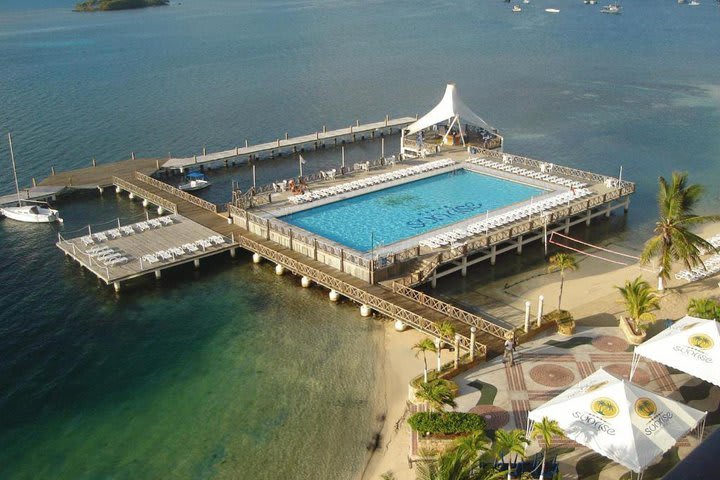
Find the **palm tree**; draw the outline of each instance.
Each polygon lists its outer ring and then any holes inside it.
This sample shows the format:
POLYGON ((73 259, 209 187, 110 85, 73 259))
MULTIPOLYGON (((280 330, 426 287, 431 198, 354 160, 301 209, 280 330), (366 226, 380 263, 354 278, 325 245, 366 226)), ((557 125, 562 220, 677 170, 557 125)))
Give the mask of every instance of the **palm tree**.
POLYGON ((705 319, 720 319, 720 304, 718 301, 711 298, 694 298, 689 301, 688 310, 688 314, 697 317, 705 319))
POLYGON ((456 448, 467 452, 475 457, 479 457, 479 452, 487 452, 490 442, 482 429, 471 433, 460 438, 456 442, 456 448))
MULTIPOLYGON (((448 338, 453 339, 455 335, 456 331, 453 323, 448 320, 444 320, 437 325, 439 336, 436 350, 437 354, 437 371, 440 372, 442 368, 441 357, 441 350, 444 338, 448 338)), ((450 343, 444 342, 449 346, 450 346, 450 343)))
POLYGON ((565 270, 575 271, 578 267, 575 258, 573 255, 565 253, 558 253, 549 258, 548 272, 551 273, 558 271, 560 272, 561 279, 558 303, 558 310, 561 310, 561 301, 563 292, 564 280, 564 274, 565 270))
POLYGON ((421 353, 424 361, 424 383, 428 383, 428 368, 426 354, 428 352, 435 352, 436 348, 434 343, 430 338, 425 338, 414 345, 412 348, 416 353, 416 359, 421 353))
POLYGON ((481 457, 473 454, 460 448, 454 448, 435 457, 424 453, 422 460, 418 463, 416 478, 419 480, 500 480, 503 476, 503 472, 497 472, 492 465, 485 465, 481 463, 481 457))
MULTIPOLYGON (((506 456, 514 453, 522 458, 525 458, 525 448, 529 442, 522 430, 516 429, 509 431, 500 429, 495 432, 495 440, 493 446, 493 450, 496 458, 500 461, 506 456)), ((510 462, 508 462, 507 479, 511 480, 511 473, 510 462)))
POLYGON ((446 405, 454 408, 457 406, 455 401, 453 392, 449 382, 443 379, 438 379, 431 382, 421 384, 416 393, 416 397, 427 402, 433 410, 440 413, 444 413, 446 405))
POLYGON ((688 185, 687 180, 688 176, 686 172, 673 172, 670 184, 664 177, 659 177, 658 203, 660 215, 654 230, 655 235, 646 242, 641 257, 641 264, 647 264, 653 259, 657 259, 660 267, 657 275, 659 292, 664 290, 664 281, 670 278, 673 262, 680 261, 689 269, 703 264, 700 256, 702 250, 717 251, 709 242, 688 230, 693 226, 720 220, 720 216, 716 215, 703 216, 695 215, 693 211, 704 192, 704 187, 697 184, 688 185))
POLYGON ((656 320, 655 314, 651 313, 659 308, 659 297, 652 289, 647 281, 644 281, 640 276, 631 281, 626 281, 624 287, 620 287, 616 286, 622 297, 628 314, 638 328, 644 328, 650 323, 656 320))
POLYGON ((563 431, 559 426, 557 421, 548 419, 547 417, 543 417, 541 421, 534 424, 531 434, 531 438, 536 438, 540 437, 544 440, 543 457, 539 480, 543 480, 545 471, 547 452, 552 443, 553 436, 564 435, 563 431))
POLYGON ((396 480, 396 478, 395 474, 391 471, 386 471, 388 472, 383 473, 380 477, 381 480, 396 480))

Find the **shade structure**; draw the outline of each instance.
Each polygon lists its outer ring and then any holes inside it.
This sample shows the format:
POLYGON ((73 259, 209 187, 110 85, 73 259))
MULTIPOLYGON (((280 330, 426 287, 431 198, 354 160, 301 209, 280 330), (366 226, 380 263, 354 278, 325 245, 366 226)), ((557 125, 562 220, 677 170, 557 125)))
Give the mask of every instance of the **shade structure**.
POLYGON ((654 337, 635 348, 631 376, 631 380, 641 356, 677 369, 716 385, 720 386, 720 324, 714 320, 708 320, 689 316, 685 316, 654 337))
POLYGON ((451 83, 447 85, 445 93, 442 99, 432 110, 412 124, 407 127, 405 131, 409 135, 441 123, 451 121, 455 121, 460 125, 465 124, 469 124, 489 129, 493 128, 463 103, 458 94, 455 84, 451 83))
POLYGON ((658 457, 675 445, 676 441, 704 421, 706 413, 644 389, 600 369, 560 395, 528 413, 529 422, 538 422, 544 417, 557 421, 567 437, 609 458, 635 472, 641 472, 658 457))

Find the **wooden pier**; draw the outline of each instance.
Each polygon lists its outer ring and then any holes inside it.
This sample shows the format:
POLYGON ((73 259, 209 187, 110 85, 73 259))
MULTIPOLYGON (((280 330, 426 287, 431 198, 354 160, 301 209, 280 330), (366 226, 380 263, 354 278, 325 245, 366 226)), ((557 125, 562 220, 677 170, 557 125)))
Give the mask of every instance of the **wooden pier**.
POLYGON ((157 249, 164 249, 214 234, 224 236, 228 241, 224 246, 203 252, 195 257, 188 255, 159 264, 142 264, 138 261, 112 269, 90 261, 84 252, 89 248, 82 244, 81 237, 59 240, 58 247, 106 283, 113 284, 119 291, 121 283, 141 275, 156 274, 161 270, 240 247, 272 262, 286 270, 324 287, 361 305, 438 338, 479 358, 500 354, 505 337, 511 330, 484 320, 440 301, 430 304, 424 296, 407 288, 399 292, 382 285, 371 284, 248 231, 232 223, 227 214, 217 212, 216 206, 138 172, 124 178, 115 177, 114 185, 138 197, 146 195, 156 200, 161 199, 167 211, 177 212, 177 224, 107 241, 108 245, 113 246, 137 259, 157 249), (453 338, 445 337, 439 327, 444 321, 453 325, 457 335, 453 338))
MULTIPOLYGON (((237 246, 252 252, 254 261, 268 260, 276 265, 276 273, 290 272, 301 277, 303 287, 314 283, 328 289, 331 301, 343 296, 360 304, 363 315, 374 311, 437 338, 475 357, 493 356, 501 353, 505 337, 513 332, 513 327, 493 319, 473 314, 416 290, 413 286, 460 270, 464 275, 469 265, 489 259, 492 264, 500 253, 513 250, 521 253, 523 244, 543 238, 542 229, 566 229, 579 222, 588 223, 594 216, 607 215, 615 208, 628 208, 628 196, 634 191, 634 184, 616 181, 608 177, 556 166, 554 172, 572 178, 583 179, 594 185, 593 195, 549 210, 543 218, 535 217, 519 220, 499 229, 478 235, 461 246, 453 245, 444 250, 427 252, 417 246, 398 252, 382 252, 382 258, 366 258, 293 232, 269 219, 259 217, 235 205, 229 205, 229 213, 221 213, 215 205, 151 177, 159 164, 158 160, 130 160, 107 168, 93 167, 51 177, 42 184, 49 186, 69 183, 98 188, 114 187, 118 194, 125 192, 142 200, 145 206, 156 205, 159 214, 169 213, 178 220, 172 225, 108 240, 108 244, 132 258, 132 262, 111 267, 92 260, 81 237, 60 239, 57 246, 106 283, 114 285, 119 291, 121 283, 142 275, 153 274, 159 277, 161 270, 192 261, 198 267, 200 258, 229 251, 234 255, 237 246), (225 239, 222 244, 199 252, 186 252, 159 262, 140 261, 145 255, 158 250, 169 250, 218 234, 225 239), (450 338, 442 328, 445 323, 452 325, 456 333, 450 338), (144 171, 134 169, 135 164, 142 166, 144 171)), ((486 150, 479 153, 487 157, 501 159, 533 169, 541 169, 541 162, 521 157, 505 158, 502 153, 486 150)), ((346 175, 368 175, 372 173, 352 168, 336 181, 347 181, 346 175)), ((376 168, 402 168, 402 164, 389 166, 381 162, 376 168)), ((467 158, 468 153, 456 150, 454 154, 467 158)), ((280 201, 287 201, 286 195, 279 194, 280 201)), ((272 200, 272 193, 260 193, 272 200)))
POLYGON ((273 141, 255 145, 249 145, 246 139, 245 146, 219 152, 211 153, 182 158, 171 158, 163 163, 162 167, 166 169, 176 169, 181 170, 193 166, 225 161, 238 157, 245 157, 252 158, 266 154, 273 155, 277 152, 288 150, 296 151, 310 144, 316 148, 332 140, 336 144, 339 139, 348 138, 354 141, 356 137, 368 135, 374 137, 376 132, 390 131, 405 127, 415 121, 417 117, 405 117, 393 119, 386 116, 384 121, 362 124, 357 121, 355 125, 344 128, 328 131, 324 128, 320 131, 306 135, 290 137, 286 134, 284 138, 279 138, 273 141))

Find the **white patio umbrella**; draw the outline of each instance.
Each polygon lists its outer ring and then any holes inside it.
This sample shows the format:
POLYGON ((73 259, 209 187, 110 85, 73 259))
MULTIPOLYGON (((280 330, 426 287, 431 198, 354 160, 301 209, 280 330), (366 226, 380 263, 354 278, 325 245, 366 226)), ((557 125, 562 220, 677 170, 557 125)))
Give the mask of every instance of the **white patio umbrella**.
POLYGON ((589 448, 639 474, 640 479, 646 467, 675 444, 677 440, 700 425, 702 431, 707 413, 698 410, 639 387, 600 369, 547 403, 528 413, 528 433, 532 428, 533 423, 545 417, 557 421, 567 437, 589 448))
POLYGON ((630 377, 631 381, 641 356, 677 369, 716 385, 720 386, 720 324, 714 320, 708 320, 690 316, 686 316, 676 322, 669 328, 635 348, 630 377))

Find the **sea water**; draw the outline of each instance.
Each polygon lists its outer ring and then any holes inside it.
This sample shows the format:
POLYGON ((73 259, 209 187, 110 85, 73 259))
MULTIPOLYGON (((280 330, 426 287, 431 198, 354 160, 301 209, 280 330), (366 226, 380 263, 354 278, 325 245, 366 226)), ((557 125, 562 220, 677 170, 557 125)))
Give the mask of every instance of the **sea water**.
MULTIPOLYGON (((137 156, 189 155, 282 137, 384 118, 426 112, 440 99, 446 82, 455 81, 465 102, 504 134, 508 151, 606 174, 622 176, 639 183, 627 219, 597 224, 614 241, 637 245, 652 230, 657 176, 682 168, 709 188, 700 211, 718 211, 720 79, 719 5, 709 1, 692 8, 669 2, 640 0, 624 5, 622 16, 603 15, 594 7, 570 0, 533 2, 514 15, 503 1, 444 2, 325 0, 184 0, 164 8, 95 14, 71 13, 72 0, 6 0, 0 3, 0 131, 13 131, 21 184, 62 170, 137 156), (560 8, 560 15, 544 14, 546 7, 560 8)), ((359 318, 353 305, 330 305, 323 290, 302 290, 291 277, 276 278, 267 266, 253 267, 244 257, 236 262, 221 259, 205 262, 199 271, 184 267, 167 273, 160 282, 142 278, 117 295, 64 258, 54 246, 56 228, 0 222, 0 478, 258 478, 353 478, 362 468, 382 404, 377 323, 359 318)), ((138 204, 110 193, 89 192, 60 203, 66 232, 119 217, 133 219, 145 215, 138 204)), ((251 184, 249 168, 210 171, 214 185, 202 194, 217 203, 229 200, 230 181, 251 184)), ((297 175, 298 159, 287 156, 257 165, 258 183, 297 175)), ((306 153, 305 171, 338 167, 341 155, 338 148, 306 153)), ((380 156, 380 143, 359 143, 346 151, 348 163, 380 156)), ((0 143, 0 181, 3 194, 13 191, 6 144, 0 143)), ((397 151, 397 137, 386 140, 386 153, 397 151)))

